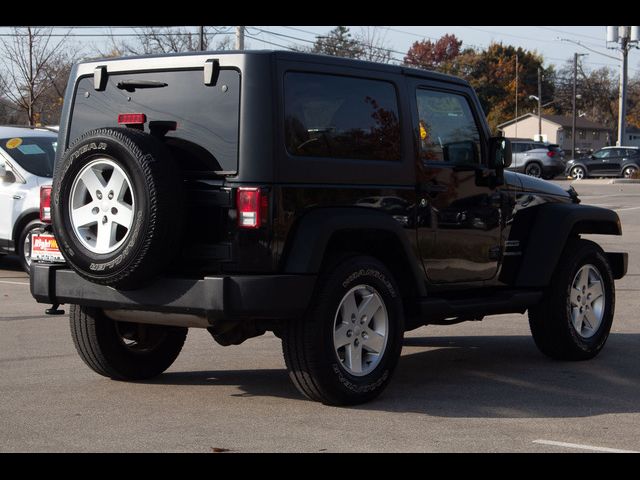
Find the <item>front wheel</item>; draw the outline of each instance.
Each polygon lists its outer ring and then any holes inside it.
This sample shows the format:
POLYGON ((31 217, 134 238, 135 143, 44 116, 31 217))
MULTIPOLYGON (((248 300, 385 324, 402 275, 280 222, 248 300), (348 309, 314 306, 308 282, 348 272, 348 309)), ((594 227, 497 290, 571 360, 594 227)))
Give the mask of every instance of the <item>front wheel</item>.
POLYGON ((300 392, 308 398, 330 405, 352 405, 366 402, 378 396, 389 382, 400 355, 404 330, 402 303, 396 283, 388 269, 379 261, 370 257, 358 256, 349 258, 321 278, 311 307, 305 317, 298 320, 291 320, 283 332, 283 352, 290 377, 300 392))
POLYGON ((586 176, 586 172, 584 168, 580 166, 576 166, 571 168, 570 172, 570 176, 575 180, 580 180, 585 178, 586 176))
POLYGON ((611 328, 615 304, 615 290, 613 276, 606 257, 600 247, 593 242, 585 240, 575 240, 567 244, 551 283, 540 304, 529 309, 529 323, 534 340, 541 352, 554 359, 567 360, 585 360, 595 357, 604 346, 611 328))
POLYGON ((71 305, 70 312, 70 325, 73 342, 82 360, 93 370, 100 375, 118 380, 145 380, 159 375, 169 368, 181 351, 187 335, 188 328, 133 323, 116 321, 106 316, 101 309, 71 305))

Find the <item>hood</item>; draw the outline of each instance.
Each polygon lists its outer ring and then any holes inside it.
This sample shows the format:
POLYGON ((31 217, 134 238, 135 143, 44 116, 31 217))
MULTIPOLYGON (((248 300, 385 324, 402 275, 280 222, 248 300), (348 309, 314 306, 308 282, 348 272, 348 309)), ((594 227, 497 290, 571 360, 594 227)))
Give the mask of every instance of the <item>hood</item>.
POLYGON ((572 198, 568 191, 559 186, 548 181, 522 174, 514 173, 520 182, 522 189, 527 192, 540 193, 559 197, 572 198))

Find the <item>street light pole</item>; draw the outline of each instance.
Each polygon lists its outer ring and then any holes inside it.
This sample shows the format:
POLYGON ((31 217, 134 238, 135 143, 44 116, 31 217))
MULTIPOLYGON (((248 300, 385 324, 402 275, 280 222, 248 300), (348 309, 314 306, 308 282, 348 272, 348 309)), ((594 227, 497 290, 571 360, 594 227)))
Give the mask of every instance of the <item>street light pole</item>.
POLYGON ((538 134, 540 138, 542 134, 541 112, 542 104, 541 98, 542 100, 542 92, 541 71, 541 67, 538 67, 538 134))
POLYGON ((607 26, 607 33, 606 37, 607 48, 614 49, 619 49, 621 52, 621 65, 619 95, 619 107, 618 130, 617 146, 623 146, 625 139, 626 101, 626 88, 628 72, 628 55, 629 51, 632 47, 639 48, 638 44, 640 40, 640 27, 636 26, 607 26))
POLYGON ((578 58, 581 56, 585 56, 589 54, 582 54, 574 53, 573 89, 572 104, 573 109, 572 116, 572 159, 575 159, 576 141, 576 109, 577 87, 577 74, 578 58))

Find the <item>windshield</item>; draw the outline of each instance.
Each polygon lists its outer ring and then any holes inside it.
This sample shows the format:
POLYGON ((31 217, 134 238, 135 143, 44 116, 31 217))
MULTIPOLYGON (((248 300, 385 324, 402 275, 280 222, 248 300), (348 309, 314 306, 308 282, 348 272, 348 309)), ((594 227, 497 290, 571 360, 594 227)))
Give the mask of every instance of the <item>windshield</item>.
POLYGON ((57 136, 46 136, 30 137, 19 137, 5 138, 0 140, 0 145, 6 154, 25 170, 30 173, 37 176, 51 178, 53 174, 54 161, 57 144, 57 136))

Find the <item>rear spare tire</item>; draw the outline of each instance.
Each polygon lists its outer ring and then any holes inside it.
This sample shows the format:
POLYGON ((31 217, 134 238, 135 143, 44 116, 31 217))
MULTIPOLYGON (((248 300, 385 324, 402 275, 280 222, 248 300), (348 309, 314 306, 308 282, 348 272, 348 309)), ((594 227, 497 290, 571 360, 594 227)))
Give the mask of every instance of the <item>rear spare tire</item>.
POLYGON ((59 246, 66 260, 76 272, 90 281, 123 289, 133 289, 155 276, 169 263, 177 250, 181 231, 180 216, 182 201, 182 177, 170 153, 161 141, 140 131, 124 128, 104 128, 88 132, 80 137, 67 149, 56 168, 52 196, 52 222, 59 246))

